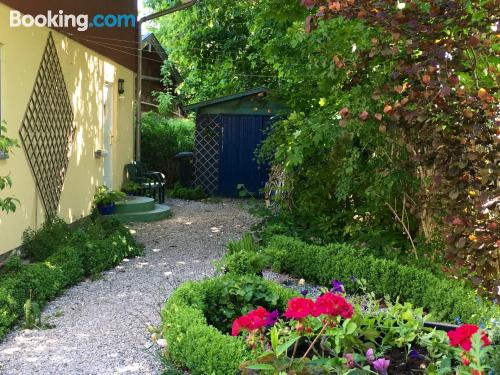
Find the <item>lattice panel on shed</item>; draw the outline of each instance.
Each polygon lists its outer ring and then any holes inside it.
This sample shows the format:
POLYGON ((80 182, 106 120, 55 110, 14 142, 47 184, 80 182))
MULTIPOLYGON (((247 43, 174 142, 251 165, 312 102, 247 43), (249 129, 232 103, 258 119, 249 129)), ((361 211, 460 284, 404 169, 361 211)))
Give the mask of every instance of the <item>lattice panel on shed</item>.
POLYGON ((64 79, 56 49, 51 32, 49 34, 34 86, 19 133, 47 215, 56 215, 63 184, 69 160, 69 154, 75 130, 73 110, 64 79))
POLYGON ((219 176, 219 164, 220 154, 219 156, 220 131, 221 127, 220 122, 220 116, 216 115, 203 115, 198 117, 197 121, 195 139, 195 185, 203 187, 206 194, 214 194, 218 192, 219 176))

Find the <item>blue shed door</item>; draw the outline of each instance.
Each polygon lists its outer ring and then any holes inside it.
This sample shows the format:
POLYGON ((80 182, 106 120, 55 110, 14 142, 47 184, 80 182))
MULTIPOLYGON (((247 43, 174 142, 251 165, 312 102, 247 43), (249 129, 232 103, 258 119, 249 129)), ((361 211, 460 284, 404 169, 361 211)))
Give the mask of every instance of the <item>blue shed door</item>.
POLYGON ((242 115, 221 115, 222 124, 221 131, 222 131, 220 149, 219 194, 223 196, 237 196, 238 192, 237 185, 244 184, 248 191, 257 194, 263 189, 268 177, 268 171, 266 166, 259 166, 255 160, 255 151, 264 138, 264 133, 269 123, 270 117, 266 116, 242 115))

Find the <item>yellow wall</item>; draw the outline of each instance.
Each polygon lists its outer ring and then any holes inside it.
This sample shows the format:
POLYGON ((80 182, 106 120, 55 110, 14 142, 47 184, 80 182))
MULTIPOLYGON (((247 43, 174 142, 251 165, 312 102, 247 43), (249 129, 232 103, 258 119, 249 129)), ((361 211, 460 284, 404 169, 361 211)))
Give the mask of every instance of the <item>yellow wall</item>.
MULTIPOLYGON (((52 31, 65 81, 73 108, 76 130, 68 167, 59 207, 59 215, 67 221, 72 222, 89 214, 93 195, 97 186, 103 183, 103 159, 95 158, 94 151, 102 148, 103 104, 103 90, 106 82, 113 83, 114 104, 113 129, 113 189, 120 189, 123 178, 123 167, 133 159, 133 127, 134 73, 129 70, 57 32, 52 31), (119 78, 125 80, 125 95, 118 97, 117 82, 119 78)), ((1 102, 1 116, 7 123, 7 136, 19 139, 18 134, 33 87, 42 56, 46 45, 49 29, 45 28, 9 28, 9 8, 0 3, 1 102)), ((0 213, 0 255, 20 245, 23 231, 28 227, 38 228, 43 222, 45 213, 24 150, 18 147, 11 155, 9 159, 0 161, 0 175, 12 175, 13 187, 0 193, 2 197, 13 196, 19 199, 21 203, 16 212, 8 214, 0 213)))

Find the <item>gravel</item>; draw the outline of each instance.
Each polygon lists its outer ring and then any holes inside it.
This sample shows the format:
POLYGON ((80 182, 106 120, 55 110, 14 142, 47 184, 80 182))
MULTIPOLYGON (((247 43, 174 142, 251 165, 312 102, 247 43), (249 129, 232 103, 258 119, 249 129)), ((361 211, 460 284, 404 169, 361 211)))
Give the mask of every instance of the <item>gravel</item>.
POLYGON ((251 216, 239 200, 224 200, 214 203, 190 202, 179 200, 170 200, 166 203, 172 207, 174 216, 166 221, 131 226, 137 238, 146 248, 144 256, 127 260, 114 269, 103 273, 101 278, 95 281, 85 281, 70 289, 46 306, 41 319, 54 328, 38 330, 16 329, 0 345, 0 374, 5 375, 21 374, 25 375, 50 374, 80 375, 93 374, 99 375, 114 374, 161 374, 161 365, 157 345, 153 343, 147 329, 149 325, 159 326, 160 320, 159 313, 161 306, 178 284, 186 280, 200 279, 214 274, 213 261, 223 255, 226 243, 231 239, 239 238, 258 220, 251 216))

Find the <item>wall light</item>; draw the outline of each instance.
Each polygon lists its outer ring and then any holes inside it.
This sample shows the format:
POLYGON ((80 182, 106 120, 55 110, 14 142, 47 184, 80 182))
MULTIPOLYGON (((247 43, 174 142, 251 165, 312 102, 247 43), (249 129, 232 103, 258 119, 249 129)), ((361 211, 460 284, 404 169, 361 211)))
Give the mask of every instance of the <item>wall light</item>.
POLYGON ((123 79, 118 79, 118 91, 119 95, 123 95, 125 93, 125 89, 124 86, 125 80, 123 79))

